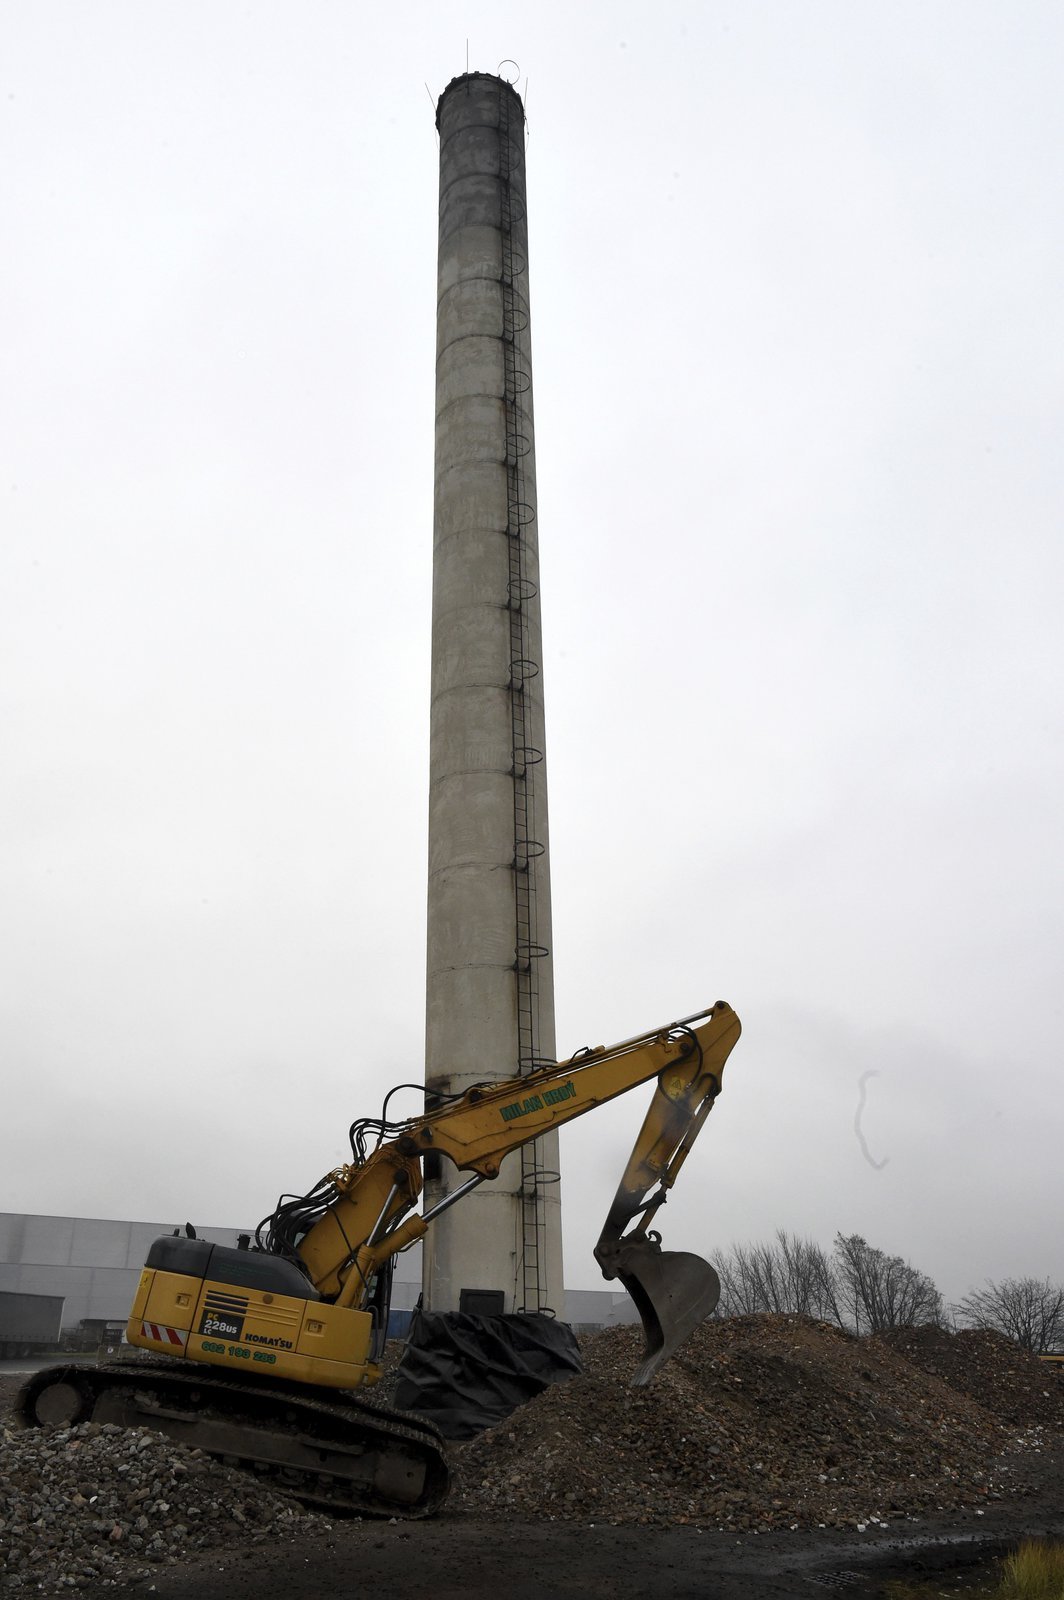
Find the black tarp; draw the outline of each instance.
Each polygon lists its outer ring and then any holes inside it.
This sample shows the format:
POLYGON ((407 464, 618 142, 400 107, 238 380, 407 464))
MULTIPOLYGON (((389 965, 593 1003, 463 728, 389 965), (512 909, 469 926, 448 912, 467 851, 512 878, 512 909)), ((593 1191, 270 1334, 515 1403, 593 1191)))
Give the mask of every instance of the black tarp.
POLYGON ((570 1379, 583 1370, 576 1338, 569 1325, 540 1314, 483 1317, 467 1313, 416 1313, 399 1368, 393 1403, 400 1409, 416 1412, 433 1422, 448 1439, 467 1440, 499 1422, 551 1384, 570 1379))

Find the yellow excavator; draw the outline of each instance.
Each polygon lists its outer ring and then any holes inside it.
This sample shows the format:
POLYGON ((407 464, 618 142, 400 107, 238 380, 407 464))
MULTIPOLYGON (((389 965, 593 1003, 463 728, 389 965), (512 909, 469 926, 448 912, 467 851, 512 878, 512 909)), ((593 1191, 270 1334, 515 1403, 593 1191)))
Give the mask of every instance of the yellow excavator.
POLYGON ((448 1489, 447 1458, 438 1432, 421 1418, 369 1402, 361 1393, 381 1379, 394 1257, 425 1236, 434 1218, 484 1181, 494 1179, 510 1151, 652 1079, 657 1081, 651 1104, 594 1251, 603 1273, 629 1290, 643 1322, 647 1350, 633 1381, 642 1385, 718 1303, 719 1281, 699 1255, 663 1251, 652 1223, 720 1092, 723 1066, 741 1031, 735 1011, 722 1002, 671 1025, 501 1082, 484 1082, 402 1123, 368 1118, 351 1126, 352 1162, 326 1175, 307 1196, 283 1198, 257 1231, 255 1248, 234 1248, 191 1237, 161 1237, 151 1245, 125 1332, 137 1356, 94 1367, 72 1363, 49 1368, 30 1379, 16 1405, 25 1426, 71 1426, 88 1420, 154 1428, 209 1453, 275 1477, 307 1503, 336 1510, 412 1517, 435 1511, 448 1489), (472 1175, 421 1215, 415 1209, 422 1187, 422 1162, 433 1151, 472 1175))

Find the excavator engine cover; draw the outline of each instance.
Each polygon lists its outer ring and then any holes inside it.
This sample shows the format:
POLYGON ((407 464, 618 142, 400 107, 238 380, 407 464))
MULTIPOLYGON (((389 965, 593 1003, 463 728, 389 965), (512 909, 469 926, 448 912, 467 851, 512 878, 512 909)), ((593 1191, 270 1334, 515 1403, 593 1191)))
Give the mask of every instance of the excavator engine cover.
POLYGON ((663 1252, 656 1234, 621 1242, 612 1271, 624 1286, 640 1313, 646 1342, 644 1359, 632 1380, 633 1386, 644 1386, 663 1363, 714 1310, 720 1297, 720 1281, 714 1269, 698 1255, 685 1252, 663 1252))

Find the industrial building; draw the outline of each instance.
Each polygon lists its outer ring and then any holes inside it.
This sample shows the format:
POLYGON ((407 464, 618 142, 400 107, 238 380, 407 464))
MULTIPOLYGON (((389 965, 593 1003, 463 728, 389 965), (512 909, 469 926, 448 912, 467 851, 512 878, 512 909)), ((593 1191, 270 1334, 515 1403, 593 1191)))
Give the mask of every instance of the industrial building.
MULTIPOLYGON (((148 1247, 156 1237, 183 1230, 183 1221, 132 1221, 0 1212, 0 1324, 6 1295, 59 1297, 63 1298, 62 1328, 65 1335, 87 1323, 99 1330, 126 1322, 148 1247)), ((570 1322, 579 1327, 596 1327, 639 1320, 627 1293, 603 1291, 569 1291, 566 1298, 570 1322)), ((393 1331, 403 1333, 421 1292, 420 1246, 398 1256, 392 1299, 393 1331)), ((240 1233, 252 1230, 196 1226, 198 1236, 219 1244, 236 1245, 240 1233)))

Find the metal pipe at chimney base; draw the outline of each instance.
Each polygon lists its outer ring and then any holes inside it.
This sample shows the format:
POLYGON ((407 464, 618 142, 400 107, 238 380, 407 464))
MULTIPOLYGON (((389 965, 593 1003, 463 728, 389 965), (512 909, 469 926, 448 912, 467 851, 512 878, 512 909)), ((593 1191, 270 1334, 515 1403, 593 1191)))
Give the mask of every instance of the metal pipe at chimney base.
MULTIPOLYGON (((476 1083, 528 1071, 555 1056, 555 1043, 542 656, 528 274, 524 110, 516 89, 499 77, 473 72, 453 80, 439 100, 440 170, 430 762, 426 1071, 428 1096, 460 1094, 476 1083)), ((499 1180, 485 1184, 434 1223, 424 1250, 424 1303, 428 1310, 552 1311, 564 1317, 558 1143, 556 1132, 506 1159, 499 1180)), ((426 1169, 426 1207, 435 1206, 464 1179, 448 1162, 446 1170, 426 1169)))

